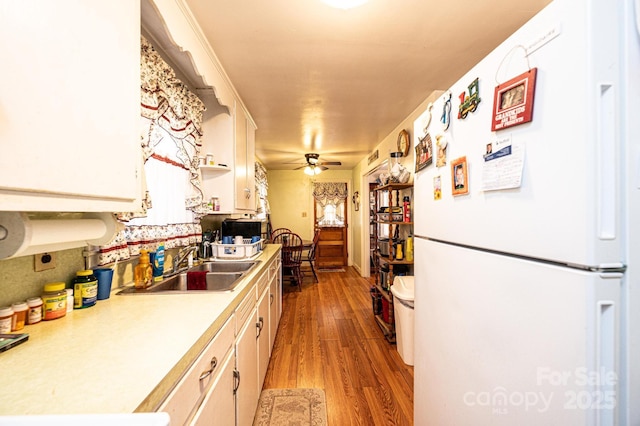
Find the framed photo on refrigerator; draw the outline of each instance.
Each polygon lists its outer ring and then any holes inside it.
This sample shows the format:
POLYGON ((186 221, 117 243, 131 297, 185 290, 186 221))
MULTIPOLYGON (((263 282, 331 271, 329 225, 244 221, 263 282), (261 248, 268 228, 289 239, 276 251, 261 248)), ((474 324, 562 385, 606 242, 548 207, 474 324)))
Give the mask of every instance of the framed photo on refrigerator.
POLYGON ((452 186, 452 192, 453 196, 466 194, 469 192, 468 185, 468 173, 466 156, 455 159, 451 162, 452 186))
POLYGON ((496 131, 522 124, 532 121, 537 68, 533 68, 528 71, 506 82, 499 85, 495 88, 492 116, 492 125, 491 130, 496 131))

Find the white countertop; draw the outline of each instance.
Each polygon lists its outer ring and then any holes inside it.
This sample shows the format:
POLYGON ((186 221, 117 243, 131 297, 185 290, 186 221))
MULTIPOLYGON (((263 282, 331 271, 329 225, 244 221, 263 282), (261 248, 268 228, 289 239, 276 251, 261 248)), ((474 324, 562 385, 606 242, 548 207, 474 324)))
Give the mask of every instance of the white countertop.
POLYGON ((114 291, 109 299, 100 301, 91 308, 73 311, 62 318, 25 327, 21 332, 29 334, 29 341, 0 354, 0 415, 49 414, 124 413, 154 411, 187 368, 224 323, 250 289, 248 285, 264 271, 271 258, 277 254, 280 245, 266 245, 264 252, 256 259, 262 261, 243 278, 243 282, 232 292, 214 292, 186 294, 131 295, 121 296, 114 291))

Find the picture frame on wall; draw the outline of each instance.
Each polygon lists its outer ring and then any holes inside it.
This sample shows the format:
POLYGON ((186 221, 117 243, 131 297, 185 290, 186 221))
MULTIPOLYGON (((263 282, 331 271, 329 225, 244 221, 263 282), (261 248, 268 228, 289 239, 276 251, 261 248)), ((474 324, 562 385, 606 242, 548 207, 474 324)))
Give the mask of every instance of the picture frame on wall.
POLYGON ((468 183, 468 172, 466 156, 465 157, 461 157, 451 161, 451 172, 452 192, 453 196, 466 194, 469 192, 468 183))
POLYGON ((530 70, 495 87, 492 117, 492 131, 497 131, 532 121, 535 92, 535 87, 537 72, 537 67, 530 70))
POLYGON ((430 134, 426 133, 424 137, 420 139, 418 144, 415 147, 415 171, 417 172, 423 169, 432 163, 433 159, 432 140, 430 134))

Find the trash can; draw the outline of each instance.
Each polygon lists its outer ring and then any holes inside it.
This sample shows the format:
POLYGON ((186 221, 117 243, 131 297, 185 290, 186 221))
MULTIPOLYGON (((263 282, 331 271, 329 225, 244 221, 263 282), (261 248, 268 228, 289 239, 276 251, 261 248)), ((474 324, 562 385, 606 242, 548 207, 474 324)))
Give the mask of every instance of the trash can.
POLYGON ((414 300, 415 296, 414 287, 414 276, 395 276, 391 291, 394 297, 394 309, 396 332, 396 345, 400 356, 406 365, 414 365, 414 300))

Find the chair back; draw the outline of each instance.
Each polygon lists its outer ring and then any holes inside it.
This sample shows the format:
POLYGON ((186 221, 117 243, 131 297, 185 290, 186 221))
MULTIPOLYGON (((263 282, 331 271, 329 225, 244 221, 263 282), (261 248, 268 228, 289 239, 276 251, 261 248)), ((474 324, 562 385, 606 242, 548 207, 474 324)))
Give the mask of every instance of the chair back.
POLYGON ((283 267, 300 266, 303 248, 302 240, 300 236, 292 232, 281 232, 273 240, 274 243, 282 245, 282 263, 283 267))
POLYGON ((308 253, 308 258, 311 262, 311 260, 315 260, 315 255, 317 244, 319 240, 320 236, 320 230, 316 228, 314 235, 313 241, 311 247, 311 248, 308 253))
POLYGON ((286 232, 292 232, 290 229, 286 228, 277 228, 271 232, 270 238, 271 242, 275 243, 275 238, 280 234, 286 232))

